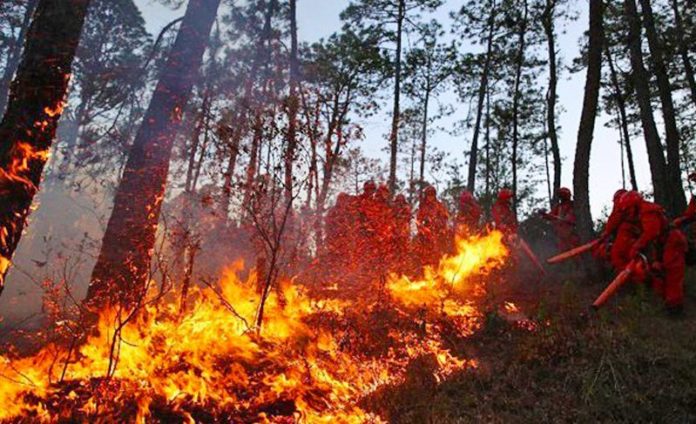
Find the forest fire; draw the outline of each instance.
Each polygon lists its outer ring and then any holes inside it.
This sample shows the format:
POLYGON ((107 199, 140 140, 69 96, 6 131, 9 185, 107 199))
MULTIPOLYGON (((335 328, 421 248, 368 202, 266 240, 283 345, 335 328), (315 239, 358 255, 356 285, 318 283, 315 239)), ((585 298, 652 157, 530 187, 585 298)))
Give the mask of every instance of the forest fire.
POLYGON ((459 332, 448 336, 465 337, 478 328, 480 315, 476 300, 485 290, 486 277, 505 264, 508 253, 499 232, 456 241, 457 254, 443 257, 438 267, 426 269, 424 278, 412 279, 391 274, 385 290, 390 301, 370 304, 364 302, 312 297, 309 290, 297 281, 286 281, 269 295, 262 329, 251 328, 259 299, 254 272, 245 282, 236 277, 243 267, 241 261, 232 265, 217 287, 195 289, 190 311, 180 316, 177 302, 166 300, 150 305, 115 335, 114 310, 102 313, 98 335, 89 336, 74 353, 62 346, 49 345, 31 357, 20 358, 0 357, 0 421, 26 417, 46 421, 69 418, 91 420, 138 420, 173 418, 190 421, 214 417, 242 422, 301 420, 305 422, 379 422, 380 417, 364 411, 359 402, 382 386, 399 384, 410 361, 425 356, 433 357, 436 367, 431 371, 437 380, 476 364, 474 359, 456 357, 446 345, 445 328, 459 332))

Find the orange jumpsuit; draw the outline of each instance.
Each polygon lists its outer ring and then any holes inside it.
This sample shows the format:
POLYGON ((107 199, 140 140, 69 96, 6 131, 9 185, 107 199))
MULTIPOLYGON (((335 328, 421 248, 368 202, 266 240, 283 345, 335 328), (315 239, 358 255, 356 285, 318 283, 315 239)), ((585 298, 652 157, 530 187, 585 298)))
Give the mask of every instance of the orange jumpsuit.
POLYGON ((421 202, 416 218, 417 230, 417 253, 421 260, 421 264, 436 265, 441 257, 449 248, 450 241, 448 226, 448 214, 446 209, 443 204, 438 201, 436 197, 425 196, 421 202))
POLYGON ((491 212, 495 227, 506 235, 517 234, 518 224, 517 218, 514 212, 512 211, 510 201, 498 199, 492 207, 491 212))
POLYGON ((615 204, 613 209, 607 221, 604 232, 603 238, 615 237, 611 246, 609 259, 612 266, 616 271, 620 271, 624 270, 631 260, 630 253, 631 247, 640 234, 640 223, 634 218, 626 217, 624 212, 615 204))
POLYGON ((463 235, 471 235, 479 230, 482 213, 482 209, 470 193, 466 193, 460 197, 459 208, 456 219, 457 232, 463 235))
POLYGON ((678 307, 683 304, 684 296, 685 255, 687 248, 687 240, 683 233, 679 230, 671 227, 661 207, 651 202, 643 201, 638 209, 637 217, 640 224, 641 235, 633 244, 630 251, 630 255, 633 259, 640 253, 646 254, 651 260, 654 269, 662 272, 655 272, 652 277, 653 286, 663 297, 668 307, 678 307))
POLYGON ((547 216, 551 221, 558 240, 558 249, 563 252, 571 249, 579 245, 579 238, 575 230, 576 218, 574 211, 574 204, 572 200, 563 200, 555 206, 547 216))

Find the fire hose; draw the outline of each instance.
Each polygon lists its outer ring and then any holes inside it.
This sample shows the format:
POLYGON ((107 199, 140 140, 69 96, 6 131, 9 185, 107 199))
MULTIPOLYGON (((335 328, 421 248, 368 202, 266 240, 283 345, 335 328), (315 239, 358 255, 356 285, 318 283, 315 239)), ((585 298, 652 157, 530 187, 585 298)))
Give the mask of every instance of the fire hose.
POLYGON ((592 305, 594 309, 598 309, 606 303, 624 284, 628 282, 637 269, 642 264, 647 264, 647 259, 642 253, 639 257, 630 262, 613 280, 593 303, 592 305))
POLYGON ((512 235, 511 239, 516 246, 525 254, 542 276, 546 276, 546 271, 543 267, 541 263, 528 244, 521 238, 517 235, 512 235))

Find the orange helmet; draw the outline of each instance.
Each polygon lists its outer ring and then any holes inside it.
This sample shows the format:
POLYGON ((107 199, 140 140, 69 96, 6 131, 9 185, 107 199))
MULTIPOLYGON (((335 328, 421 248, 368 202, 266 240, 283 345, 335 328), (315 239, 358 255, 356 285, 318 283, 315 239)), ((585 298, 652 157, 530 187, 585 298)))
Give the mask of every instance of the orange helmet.
POLYGON ((619 202, 619 201, 624 194, 627 193, 627 190, 623 189, 618 189, 613 196, 613 202, 615 203, 619 202))
POLYGON ((424 193, 425 197, 436 197, 436 189, 431 185, 430 185, 425 188, 424 193))
POLYGON ((384 184, 382 184, 377 188, 376 192, 376 196, 381 199, 389 199, 390 195, 390 191, 388 187, 384 184))
POLYGON ((642 196, 639 192, 635 191, 629 191, 622 195, 619 201, 619 205, 620 209, 625 210, 631 209, 639 205, 644 200, 642 196))
POLYGON ((498 199, 502 201, 508 201, 514 198, 514 194, 513 194, 512 190, 505 188, 499 191, 498 195, 498 199))
POLYGON ((563 200, 568 201, 566 200, 571 200, 572 194, 571 190, 565 187, 563 187, 558 190, 557 194, 560 199, 563 200))
POLYGON ((375 193, 377 187, 376 186, 375 182, 373 180, 369 180, 364 183, 363 188, 364 193, 367 194, 371 195, 371 194, 375 193))
POLYGON ((474 200, 475 200, 474 197, 470 191, 466 190, 463 190, 460 196, 460 203, 463 204, 468 203, 474 200))

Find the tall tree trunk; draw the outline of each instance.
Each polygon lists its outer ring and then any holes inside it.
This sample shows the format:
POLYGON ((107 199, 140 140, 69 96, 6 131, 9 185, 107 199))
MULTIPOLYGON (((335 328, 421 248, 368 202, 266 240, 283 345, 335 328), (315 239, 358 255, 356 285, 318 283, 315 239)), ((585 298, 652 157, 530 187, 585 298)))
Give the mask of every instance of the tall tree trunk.
POLYGON ((256 111, 255 114, 253 126, 253 132, 249 155, 249 162, 247 165, 244 192, 243 205, 249 205, 256 186, 255 182, 258 168, 259 166, 259 159, 263 133, 263 120, 260 111, 256 111))
POLYGON ((635 87, 637 100, 639 107, 640 115, 650 166, 655 201, 668 207, 672 205, 666 170, 666 165, 662 146, 652 112, 650 85, 650 79, 644 66, 643 55, 641 47, 641 25, 636 6, 635 0, 624 0, 624 12, 628 25, 627 41, 630 53, 630 58, 632 69, 633 86, 635 87))
POLYGON ((185 190, 189 192, 193 191, 193 187, 194 173, 196 165, 196 156, 200 142, 200 136, 204 124, 207 96, 205 96, 203 100, 203 105, 201 106, 201 110, 198 114, 191 137, 191 145, 188 157, 187 169, 185 181, 185 190))
POLYGON ((671 87, 663 54, 663 44, 658 35, 656 28, 650 0, 640 0, 642 13, 651 57, 654 64, 654 72, 656 76, 658 91, 662 109, 662 113, 665 130, 665 137, 667 152, 667 176, 671 197, 671 205, 667 209, 674 216, 681 214, 686 207, 686 197, 682 185, 680 157, 680 136, 677 124, 671 87))
POLYGON ((132 147, 115 197, 114 206, 103 240, 99 256, 93 272, 86 300, 87 306, 94 307, 106 303, 130 306, 144 295, 144 290, 147 286, 158 221, 166 183, 172 146, 181 120, 181 116, 196 80, 220 0, 189 0, 182 24, 132 147))
POLYGON ((431 93, 430 68, 428 70, 425 94, 423 105, 423 113, 421 127, 420 159, 419 168, 419 184, 418 191, 419 193, 418 198, 420 198, 425 185, 425 167, 427 147, 427 137, 429 113, 429 105, 431 93))
POLYGON ((401 59, 403 31, 403 22, 405 18, 405 0, 399 0, 397 21, 395 69, 394 86, 394 95, 392 123, 390 137, 390 169, 388 185, 391 193, 396 193, 396 175, 397 163, 398 141, 398 134, 400 119, 400 103, 401 81, 401 59))
POLYGON ((233 114, 231 133, 227 130, 221 131, 221 137, 225 138, 229 137, 229 153, 227 169, 224 174, 221 199, 220 204, 220 212, 221 216, 227 219, 229 214, 232 195, 232 188, 234 175, 236 170, 237 162, 239 155, 240 145, 246 123, 244 121, 242 111, 238 110, 233 114))
POLYGON ((6 275, 29 214, 33 198, 38 190, 43 169, 48 158, 49 151, 54 139, 58 121, 63 111, 63 103, 68 86, 71 67, 90 0, 40 0, 26 37, 24 52, 11 86, 6 112, 0 124, 0 214, 0 294, 3 290, 6 275))
POLYGON ((299 104, 298 93, 299 75, 298 52, 297 20, 296 11, 296 4, 297 0, 289 0, 290 27, 291 43, 290 66, 290 94, 288 100, 288 129, 285 156, 285 193, 287 202, 291 202, 293 197, 293 167, 297 142, 297 116, 299 104))
POLYGON ((581 117, 578 134, 574 166, 573 182, 575 195, 575 208, 578 221, 578 232, 583 239, 590 239, 594 233, 589 198, 589 165, 591 148, 598 106, 599 93, 601 81, 602 54, 604 33, 603 24, 604 9, 603 0, 589 0, 589 31, 588 64, 581 117))
POLYGON ((491 194, 490 185, 491 176, 490 145, 490 92, 487 91, 486 96, 486 118, 485 127, 486 125, 485 138, 486 143, 485 150, 485 159, 486 163, 485 178, 485 194, 487 199, 489 199, 491 194))
POLYGON ((683 63, 685 76, 689 87, 692 102, 696 105, 696 80, 694 76, 694 71, 689 54, 689 46, 688 46, 682 18, 677 0, 671 0, 671 4, 675 20, 677 42, 680 55, 683 63))
POLYGON ((549 66, 549 82, 547 104, 547 131, 551 146, 551 150, 553 158, 553 188, 550 198, 555 199, 561 184, 561 174, 562 166, 556 126, 557 79, 557 64, 555 38, 555 14, 556 0, 546 0, 546 4, 543 17, 543 26, 547 41, 547 45, 549 66))
POLYGON ((513 208, 516 214, 518 202, 517 196, 518 186, 517 164, 518 160, 519 136, 519 114, 521 91, 521 85, 522 69, 524 65, 525 58, 526 38, 528 11, 527 0, 524 0, 524 11, 518 34, 519 39, 518 44, 518 51, 516 61, 516 69, 514 87, 512 117, 513 121, 512 138, 512 156, 511 160, 512 172, 512 189, 514 196, 513 208))
POLYGON ((488 90, 488 83, 490 70, 490 66, 492 58, 492 49, 495 26, 496 6, 495 1, 491 1, 491 6, 488 24, 488 29, 486 53, 484 61, 484 66, 481 73, 479 85, 477 111, 472 142, 469 154, 469 160, 467 186, 467 190, 472 193, 475 193, 476 176, 478 153, 478 141, 484 105, 484 101, 488 90))
POLYGON ((614 97, 619 115, 619 123, 623 141, 626 151, 626 155, 628 162, 629 172, 632 190, 638 190, 637 181, 629 132, 625 98, 623 94, 613 60, 608 46, 605 46, 605 54, 607 62, 609 66, 611 83, 614 89, 614 97))
POLYGON ((13 77, 18 67, 21 56, 22 48, 26 34, 29 29, 31 23, 31 19, 38 4, 38 0, 29 0, 26 7, 21 28, 16 40, 9 51, 4 71, 2 77, 0 77, 0 119, 5 112, 7 104, 10 86, 13 77))

